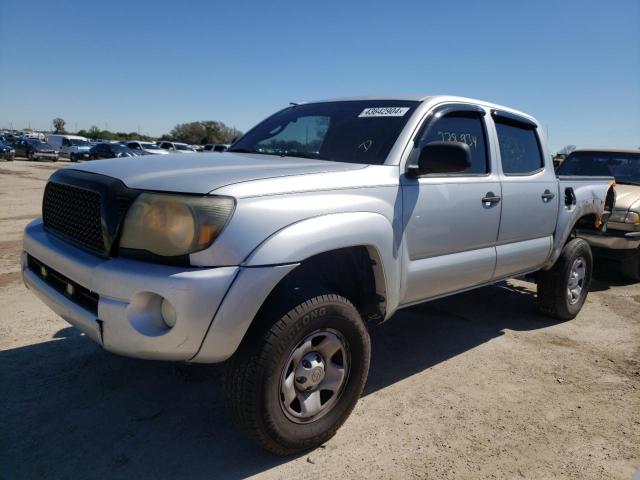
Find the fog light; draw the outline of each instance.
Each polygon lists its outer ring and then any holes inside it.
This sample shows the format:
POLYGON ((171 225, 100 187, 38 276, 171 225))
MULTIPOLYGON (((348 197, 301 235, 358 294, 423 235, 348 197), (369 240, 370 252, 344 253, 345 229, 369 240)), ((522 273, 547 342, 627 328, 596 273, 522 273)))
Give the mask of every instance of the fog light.
POLYGON ((167 299, 162 299, 161 310, 162 318, 165 324, 171 329, 176 323, 177 315, 175 309, 172 305, 167 299))
POLYGON ((42 266, 40 268, 40 274, 43 279, 46 279, 48 275, 48 272, 46 267, 42 266))
POLYGON ((75 292, 75 288, 74 287, 71 283, 67 283, 66 288, 67 289, 65 289, 68 296, 73 296, 75 292))

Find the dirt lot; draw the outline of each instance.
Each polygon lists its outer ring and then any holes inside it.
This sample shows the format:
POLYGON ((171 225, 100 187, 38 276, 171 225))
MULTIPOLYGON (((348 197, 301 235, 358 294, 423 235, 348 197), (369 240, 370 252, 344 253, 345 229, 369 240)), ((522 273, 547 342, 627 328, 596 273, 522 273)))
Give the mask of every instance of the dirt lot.
POLYGON ((337 436, 321 448, 296 458, 278 458, 257 449, 234 428, 224 410, 220 366, 193 366, 133 360, 106 353, 48 310, 23 286, 18 271, 23 226, 39 213, 44 181, 57 168, 67 164, 0 162, 0 440, 0 480, 20 478, 241 478, 255 475, 260 478, 611 478, 630 479, 640 467, 640 284, 622 284, 608 266, 602 264, 583 312, 573 321, 557 324, 536 313, 532 285, 517 280, 405 310, 372 331, 373 363, 365 393, 354 413, 337 436))

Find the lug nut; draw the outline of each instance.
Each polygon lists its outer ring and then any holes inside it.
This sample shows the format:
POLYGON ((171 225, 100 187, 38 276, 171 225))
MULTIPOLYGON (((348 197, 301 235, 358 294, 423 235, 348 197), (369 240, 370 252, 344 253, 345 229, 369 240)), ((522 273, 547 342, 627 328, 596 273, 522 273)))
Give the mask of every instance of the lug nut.
POLYGON ((301 383, 305 383, 307 380, 307 378, 303 376, 301 376, 296 378, 296 382, 301 383))

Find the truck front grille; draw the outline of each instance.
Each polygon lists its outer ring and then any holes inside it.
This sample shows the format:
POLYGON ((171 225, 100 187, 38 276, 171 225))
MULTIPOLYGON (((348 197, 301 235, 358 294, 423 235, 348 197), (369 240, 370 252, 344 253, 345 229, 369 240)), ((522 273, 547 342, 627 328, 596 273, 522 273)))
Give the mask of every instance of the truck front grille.
POLYGON ((53 231, 63 235, 100 254, 105 254, 106 250, 104 241, 101 214, 101 195, 97 192, 69 185, 51 182, 46 185, 43 203, 43 221, 45 226, 53 231))

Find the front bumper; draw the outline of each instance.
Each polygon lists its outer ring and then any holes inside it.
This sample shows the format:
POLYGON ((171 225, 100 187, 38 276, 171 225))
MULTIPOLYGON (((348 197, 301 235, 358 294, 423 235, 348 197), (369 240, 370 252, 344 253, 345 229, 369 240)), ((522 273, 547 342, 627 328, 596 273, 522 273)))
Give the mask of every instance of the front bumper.
POLYGON ((105 259, 86 252, 45 231, 41 218, 35 219, 25 229, 22 260, 22 271, 25 284, 57 314, 108 350, 122 355, 147 359, 187 361, 203 363, 214 363, 224 361, 234 353, 262 304, 281 279, 299 264, 295 263, 252 267, 231 266, 212 268, 190 268, 166 266, 119 258, 105 259), (172 328, 166 327, 158 316, 158 297, 166 298, 176 310, 176 323, 172 328), (90 301, 82 301, 65 293, 64 278, 75 285, 76 295, 80 289, 90 301), (37 270, 42 264, 56 274, 57 284, 37 270))
POLYGON ((32 156, 37 159, 42 159, 40 158, 47 159, 52 159, 57 160, 59 156, 58 153, 52 152, 40 152, 36 151, 32 153, 32 156))
POLYGON ((40 218, 30 223, 25 230, 22 268, 24 283, 56 313, 106 349, 115 353, 139 358, 165 360, 189 360, 198 352, 215 314, 240 268, 234 266, 205 269, 176 267, 152 264, 120 258, 106 259, 87 253, 49 233, 45 230, 40 218), (96 314, 69 296, 54 287, 28 265, 29 256, 98 296, 96 314), (170 328, 163 323, 157 300, 158 296, 167 299, 176 311, 176 325, 170 328))
POLYGON ((601 234, 595 233, 591 231, 579 231, 578 236, 585 239, 592 247, 614 250, 630 250, 640 248, 640 231, 631 232, 608 229, 605 233, 601 234))

